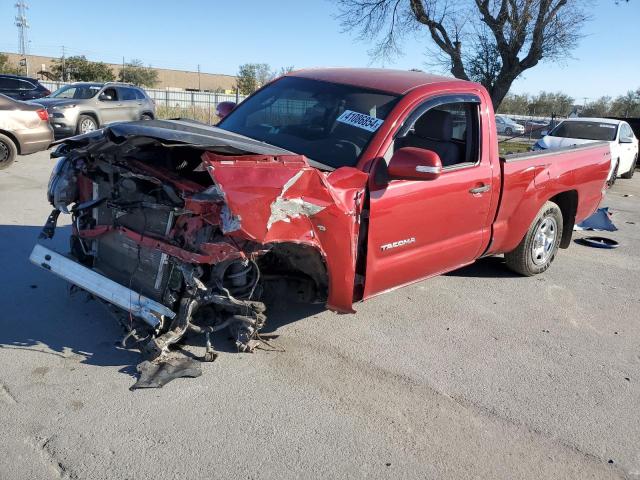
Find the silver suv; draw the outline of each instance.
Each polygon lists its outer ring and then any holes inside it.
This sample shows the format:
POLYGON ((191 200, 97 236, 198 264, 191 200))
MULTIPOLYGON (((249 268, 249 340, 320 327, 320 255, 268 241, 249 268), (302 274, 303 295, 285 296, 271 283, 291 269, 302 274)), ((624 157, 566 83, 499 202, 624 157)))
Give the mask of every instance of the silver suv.
POLYGON ((155 104, 141 88, 129 84, 117 83, 95 83, 77 82, 62 87, 46 97, 31 101, 45 107, 49 114, 50 122, 57 137, 61 137, 85 133, 95 130, 113 122, 143 120, 150 120, 155 118, 155 104))

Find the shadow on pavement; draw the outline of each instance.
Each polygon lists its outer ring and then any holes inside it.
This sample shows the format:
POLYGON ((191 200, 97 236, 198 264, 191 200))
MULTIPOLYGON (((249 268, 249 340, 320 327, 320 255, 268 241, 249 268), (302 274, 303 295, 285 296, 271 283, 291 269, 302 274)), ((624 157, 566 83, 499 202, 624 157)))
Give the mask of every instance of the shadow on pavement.
POLYGON ((508 269, 506 265, 503 257, 499 257, 487 257, 479 259, 472 264, 454 271, 450 272, 444 275, 451 276, 461 277, 482 278, 522 278, 522 276, 508 269))
MULTIPOLYGON (((81 363, 100 366, 123 366, 121 372, 135 376, 135 365, 141 360, 138 351, 117 348, 124 335, 124 330, 99 301, 88 301, 84 291, 70 296, 67 282, 31 264, 28 258, 41 230, 41 226, 0 225, 0 265, 2 269, 0 280, 0 350, 25 349, 59 357, 82 356, 81 363)), ((262 331, 266 339, 278 337, 275 333, 280 327, 318 313, 325 308, 321 305, 283 304, 269 305, 267 324, 262 331)), ((63 253, 68 251, 67 244, 71 227, 59 227, 53 240, 42 242, 46 246, 63 253)), ((222 352, 237 352, 225 329, 214 336, 213 345, 216 350, 222 352)), ((203 337, 189 334, 184 341, 185 345, 204 346, 203 337)))

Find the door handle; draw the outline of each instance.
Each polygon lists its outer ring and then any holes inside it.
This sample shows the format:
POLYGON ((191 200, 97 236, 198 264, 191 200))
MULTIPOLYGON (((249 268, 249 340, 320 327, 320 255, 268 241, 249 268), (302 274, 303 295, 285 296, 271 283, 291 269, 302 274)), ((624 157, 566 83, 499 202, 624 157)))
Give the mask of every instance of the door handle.
POLYGON ((491 187, 487 184, 485 184, 471 189, 468 191, 472 194, 480 194, 489 191, 491 187))

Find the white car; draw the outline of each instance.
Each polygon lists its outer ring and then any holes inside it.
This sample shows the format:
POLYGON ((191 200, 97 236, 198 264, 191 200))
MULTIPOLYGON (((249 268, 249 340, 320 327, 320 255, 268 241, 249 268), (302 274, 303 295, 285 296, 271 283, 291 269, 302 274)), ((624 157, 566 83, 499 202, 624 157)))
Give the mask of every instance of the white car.
POLYGON ((612 162, 609 174, 609 184, 613 183, 618 176, 627 179, 633 177, 638 157, 638 140, 627 122, 619 120, 596 118, 570 118, 561 122, 550 132, 533 145, 533 150, 556 149, 573 146, 596 141, 607 141, 610 145, 612 162))
POLYGON ((524 126, 518 123, 507 117, 497 115, 495 118, 497 130, 498 134, 502 134, 508 136, 516 134, 524 134, 525 130, 524 126))

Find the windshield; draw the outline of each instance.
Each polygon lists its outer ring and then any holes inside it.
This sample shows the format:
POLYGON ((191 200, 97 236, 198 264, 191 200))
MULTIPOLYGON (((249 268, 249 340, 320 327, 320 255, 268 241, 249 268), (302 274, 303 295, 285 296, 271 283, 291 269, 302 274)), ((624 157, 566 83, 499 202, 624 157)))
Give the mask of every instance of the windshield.
POLYGON ((76 85, 77 86, 65 86, 60 88, 49 96, 55 98, 70 99, 88 99, 94 97, 99 91, 101 87, 97 85, 84 85, 80 86, 76 85))
POLYGON ((355 166, 361 154, 398 99, 393 95, 352 86, 294 77, 284 77, 266 87, 244 101, 221 122, 218 127, 304 155, 311 160, 332 167, 355 166))
POLYGON ((617 125, 613 124, 595 122, 581 121, 568 121, 560 123, 549 135, 557 137, 580 139, 596 140, 601 141, 614 141, 617 133, 617 125))

